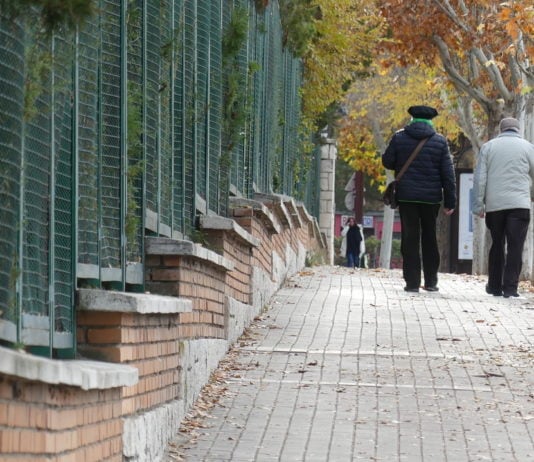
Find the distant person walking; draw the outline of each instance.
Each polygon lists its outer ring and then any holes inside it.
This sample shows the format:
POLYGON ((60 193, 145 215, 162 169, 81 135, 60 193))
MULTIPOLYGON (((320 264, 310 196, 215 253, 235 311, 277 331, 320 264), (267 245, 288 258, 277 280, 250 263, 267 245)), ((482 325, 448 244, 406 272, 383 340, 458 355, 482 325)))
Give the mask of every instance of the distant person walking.
POLYGON ((472 213, 484 218, 492 238, 492 244, 489 252, 488 267, 488 282, 486 286, 486 292, 495 296, 518 297, 517 289, 522 266, 522 253, 530 219, 530 210, 533 197, 534 169, 534 145, 521 137, 519 120, 513 118, 503 118, 500 123, 500 134, 495 138, 485 143, 480 150, 474 175, 474 184, 472 200, 472 213))
POLYGON ((444 202, 444 213, 449 216, 454 212, 456 201, 456 186, 454 169, 446 138, 435 131, 432 121, 438 114, 437 110, 428 106, 411 106, 407 111, 412 117, 411 122, 393 136, 382 157, 383 166, 398 173, 422 139, 426 139, 425 144, 409 166, 399 183, 397 193, 401 223, 401 252, 403 260, 403 276, 406 283, 405 290, 409 292, 418 292, 421 282, 421 255, 425 291, 438 291, 438 273, 440 258, 436 234, 436 222, 441 203, 444 202))
POLYGON ((341 233, 343 238, 340 251, 341 255, 345 256, 347 260, 346 266, 348 267, 355 268, 360 267, 360 260, 365 251, 365 243, 362 229, 360 227, 356 222, 355 218, 350 217, 347 223, 341 233))

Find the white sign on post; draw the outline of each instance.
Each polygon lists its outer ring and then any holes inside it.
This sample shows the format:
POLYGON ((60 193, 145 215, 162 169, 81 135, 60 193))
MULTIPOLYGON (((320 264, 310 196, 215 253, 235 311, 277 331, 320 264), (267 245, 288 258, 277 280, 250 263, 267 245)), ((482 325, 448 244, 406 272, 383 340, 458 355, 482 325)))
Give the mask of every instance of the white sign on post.
POLYGON ((459 175, 459 207, 458 244, 458 260, 473 260, 473 220, 471 202, 473 191, 473 173, 463 173, 459 175))
POLYGON ((350 191, 352 192, 348 192, 345 197, 344 203, 347 210, 352 211, 354 210, 355 195, 354 192, 350 191))
POLYGON ((363 216, 363 227, 366 228, 373 228, 374 226, 374 217, 372 216, 363 216))

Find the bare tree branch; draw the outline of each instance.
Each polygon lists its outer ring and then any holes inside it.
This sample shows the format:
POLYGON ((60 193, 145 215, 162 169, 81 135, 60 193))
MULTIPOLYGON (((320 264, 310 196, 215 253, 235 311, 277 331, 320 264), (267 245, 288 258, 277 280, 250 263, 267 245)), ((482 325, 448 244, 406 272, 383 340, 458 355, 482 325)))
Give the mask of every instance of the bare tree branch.
POLYGON ((475 152, 479 151, 482 144, 482 136, 483 134, 479 128, 474 125, 475 118, 472 110, 471 97, 459 97, 459 102, 457 112, 460 125, 465 134, 470 141, 475 152))
MULTIPOLYGON (((469 14, 469 11, 464 1, 462 0, 460 0, 458 3, 460 7, 461 11, 462 9, 462 14, 467 15, 469 14)), ((450 2, 447 0, 446 1, 446 2, 450 7, 450 2)))
POLYGON ((456 67, 455 67, 450 55, 448 47, 441 37, 434 35, 433 40, 437 47, 444 67, 447 74, 456 88, 463 93, 469 95, 478 102, 489 112, 491 109, 492 101, 483 94, 480 90, 476 88, 461 75, 456 67))
MULTIPOLYGON (((465 31, 470 33, 471 31, 468 25, 461 21, 458 15, 455 11, 448 0, 442 2, 438 0, 433 0, 437 7, 443 11, 451 20, 455 24, 461 29, 465 31)), ((462 15, 467 15, 468 11, 464 3, 461 0, 460 4, 462 11, 462 15)))
POLYGON ((511 77, 511 84, 514 88, 518 88, 522 79, 522 70, 519 63, 517 59, 517 53, 508 57, 508 63, 510 71, 511 77))
POLYGON ((471 73, 471 77, 474 81, 480 77, 479 67, 476 60, 475 56, 471 53, 469 53, 468 58, 469 66, 469 70, 471 73))
MULTIPOLYGON (((528 56, 526 50, 526 46, 525 41, 532 41, 532 38, 527 35, 526 38, 521 30, 520 35, 517 41, 517 46, 516 51, 514 55, 514 60, 517 67, 512 69, 512 72, 521 72, 529 79, 534 79, 534 68, 529 61, 526 57, 524 66, 519 57, 519 53, 523 53, 524 56, 528 56)), ((521 77, 513 75, 519 81, 521 77)))
POLYGON ((507 101, 511 101, 514 97, 513 93, 507 88, 501 73, 493 59, 488 59, 484 53, 481 48, 473 48, 471 51, 480 63, 484 69, 486 69, 490 78, 494 84, 499 93, 507 101))

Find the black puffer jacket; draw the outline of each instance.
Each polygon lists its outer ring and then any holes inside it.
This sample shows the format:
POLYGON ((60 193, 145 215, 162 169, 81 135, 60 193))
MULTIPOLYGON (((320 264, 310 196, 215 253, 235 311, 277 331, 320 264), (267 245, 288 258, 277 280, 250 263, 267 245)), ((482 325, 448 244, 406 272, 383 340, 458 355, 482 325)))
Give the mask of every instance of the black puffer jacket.
POLYGON ((440 203, 444 199, 444 207, 453 210, 456 206, 456 189, 454 168, 446 139, 435 131, 433 127, 425 122, 417 121, 408 125, 394 135, 382 157, 382 163, 385 168, 395 171, 395 176, 400 170, 421 139, 426 137, 430 137, 404 174, 399 183, 397 196, 399 201, 430 203, 440 203))

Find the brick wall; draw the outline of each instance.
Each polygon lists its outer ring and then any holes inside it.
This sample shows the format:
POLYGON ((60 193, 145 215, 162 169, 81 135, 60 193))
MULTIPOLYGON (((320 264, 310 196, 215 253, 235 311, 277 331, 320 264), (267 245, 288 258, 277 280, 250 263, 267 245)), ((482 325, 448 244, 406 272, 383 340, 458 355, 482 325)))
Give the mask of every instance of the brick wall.
POLYGON ((272 258, 273 244, 272 235, 275 231, 269 231, 269 228, 262 226, 262 222, 258 218, 254 216, 254 212, 251 208, 234 210, 234 218, 238 224, 248 231, 253 236, 261 242, 261 246, 255 247, 252 248, 251 263, 251 267, 259 268, 265 272, 271 275, 272 265, 272 258))
POLYGON ((282 202, 269 197, 265 202, 250 201, 249 205, 232 207, 235 220, 210 218, 203 221, 206 246, 164 238, 147 238, 145 268, 146 290, 150 294, 134 294, 149 301, 139 301, 135 295, 103 291, 87 306, 80 302, 77 323, 78 350, 85 358, 119 364, 138 373, 138 382, 101 390, 86 390, 75 386, 55 385, 23 379, 0 373, 0 454, 9 461, 118 461, 127 456, 129 461, 160 461, 167 439, 176 433, 180 418, 207 380, 210 372, 242 330, 264 306, 288 274, 300 269, 302 250, 324 248, 315 222, 305 215, 295 216, 296 208, 286 209, 282 202), (185 308, 165 308, 167 301, 188 300, 185 308), (133 310, 129 299, 137 299, 133 310), (154 433, 154 425, 161 429, 154 433))
POLYGON ((0 459, 4 461, 30 461, 81 462, 122 461, 122 429, 121 392, 120 388, 105 390, 83 390, 77 387, 45 384, 4 375, 0 375, 0 459))
POLYGON ((273 236, 273 252, 286 264, 288 263, 286 257, 289 238, 289 231, 285 229, 282 233, 273 236))
POLYGON ((226 289, 226 272, 215 265, 192 256, 164 255, 152 255, 146 258, 146 288, 149 292, 164 295, 186 298, 192 300, 193 308, 192 313, 182 313, 177 322, 178 326, 178 338, 224 338, 225 328, 225 313, 224 300, 226 289))
POLYGON ((124 313, 97 311, 80 311, 78 317, 78 349, 84 356, 109 362, 125 364, 138 368, 139 380, 136 385, 123 388, 121 394, 121 408, 123 416, 156 407, 179 397, 180 343, 176 341, 180 336, 179 314, 152 314, 124 313))
POLYGON ((252 247, 249 243, 239 238, 233 233, 227 231, 211 230, 206 230, 206 245, 212 249, 217 249, 226 258, 233 263, 234 269, 226 273, 225 283, 226 295, 242 303, 251 304, 251 275, 252 267, 251 263, 252 247))

